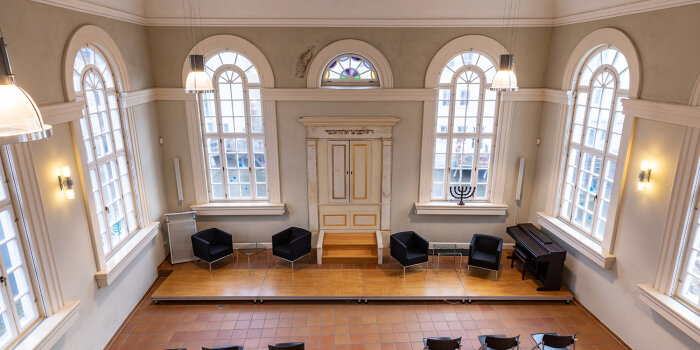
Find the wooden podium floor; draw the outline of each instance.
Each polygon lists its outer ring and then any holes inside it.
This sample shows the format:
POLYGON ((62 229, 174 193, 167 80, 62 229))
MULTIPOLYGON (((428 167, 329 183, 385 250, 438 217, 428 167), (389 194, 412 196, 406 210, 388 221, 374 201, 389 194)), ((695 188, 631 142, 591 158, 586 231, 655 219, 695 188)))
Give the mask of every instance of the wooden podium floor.
POLYGON ((564 287, 559 291, 536 291, 540 284, 529 275, 526 280, 521 280, 521 271, 510 268, 510 260, 502 259, 502 266, 497 277, 495 272, 472 267, 468 276, 465 269, 454 263, 452 258, 442 258, 440 270, 432 269, 437 266, 433 260, 429 269, 419 267, 406 269, 406 277, 395 261, 381 265, 370 264, 352 265, 318 265, 308 262, 296 264, 294 272, 287 264, 278 261, 268 268, 266 257, 256 258, 251 270, 247 269, 247 260, 243 258, 217 266, 210 272, 206 264, 185 263, 170 267, 172 272, 150 297, 156 301, 215 300, 249 300, 253 301, 276 300, 325 300, 338 299, 365 300, 457 300, 461 301, 484 300, 510 301, 515 300, 570 301, 574 296, 564 287))

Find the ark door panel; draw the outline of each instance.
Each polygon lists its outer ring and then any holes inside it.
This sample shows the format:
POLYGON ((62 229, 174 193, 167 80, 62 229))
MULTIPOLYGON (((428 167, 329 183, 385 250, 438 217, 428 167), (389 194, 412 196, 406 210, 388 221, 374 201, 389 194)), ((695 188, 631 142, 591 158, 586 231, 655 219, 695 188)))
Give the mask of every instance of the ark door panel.
POLYGON ((349 180, 349 176, 350 172, 349 167, 350 163, 349 156, 349 141, 328 141, 328 163, 329 175, 328 180, 329 192, 328 201, 334 203, 346 203, 350 201, 349 180))
POLYGON ((351 202, 356 203, 365 202, 369 202, 371 199, 370 193, 371 189, 371 154, 372 142, 367 140, 368 141, 350 141, 350 148, 351 152, 350 157, 350 176, 351 202))

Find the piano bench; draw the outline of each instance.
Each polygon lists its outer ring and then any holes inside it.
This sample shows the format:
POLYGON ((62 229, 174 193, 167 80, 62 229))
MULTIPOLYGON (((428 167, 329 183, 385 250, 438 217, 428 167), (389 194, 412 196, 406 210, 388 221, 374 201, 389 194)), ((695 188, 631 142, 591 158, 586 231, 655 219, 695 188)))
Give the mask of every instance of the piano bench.
POLYGON ((533 264, 534 260, 530 259, 526 253, 520 247, 516 245, 513 251, 511 262, 511 268, 515 267, 514 266, 514 261, 517 259, 523 263, 522 280, 524 280, 529 265, 533 264))

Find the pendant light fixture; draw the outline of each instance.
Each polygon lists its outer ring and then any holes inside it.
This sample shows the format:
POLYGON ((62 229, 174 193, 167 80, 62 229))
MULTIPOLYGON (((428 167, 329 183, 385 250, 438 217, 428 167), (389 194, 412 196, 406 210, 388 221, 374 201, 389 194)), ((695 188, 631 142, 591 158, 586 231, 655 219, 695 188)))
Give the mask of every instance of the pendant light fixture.
MULTIPOLYGON (((491 85, 490 89, 494 91, 517 91, 518 87, 517 78, 514 71, 514 55, 510 54, 502 54, 500 57, 500 65, 491 85)), ((508 27, 511 27, 510 43, 509 47, 512 47, 512 44, 515 40, 515 34, 517 30, 515 21, 517 16, 518 9, 517 0, 506 0, 504 7, 504 19, 503 36, 504 46, 506 46, 508 39, 509 39, 506 34, 508 27)))
MULTIPOLYGON (((190 71, 185 81, 185 93, 209 93, 214 92, 213 84, 210 76, 204 71, 204 56, 200 54, 197 54, 197 47, 199 44, 195 38, 197 29, 195 21, 195 7, 190 0, 183 0, 183 14, 185 15, 185 23, 187 26, 187 15, 184 6, 184 2, 187 1, 189 12, 191 18, 190 25, 190 30, 192 41, 195 46, 194 52, 196 53, 189 56, 190 64, 190 71)), ((198 2, 196 5, 197 10, 200 8, 198 2)))
POLYGON ((1 32, 0 33, 0 144, 8 144, 26 142, 38 140, 52 136, 52 126, 44 124, 39 108, 27 92, 15 84, 14 75, 11 69, 5 42, 1 32))

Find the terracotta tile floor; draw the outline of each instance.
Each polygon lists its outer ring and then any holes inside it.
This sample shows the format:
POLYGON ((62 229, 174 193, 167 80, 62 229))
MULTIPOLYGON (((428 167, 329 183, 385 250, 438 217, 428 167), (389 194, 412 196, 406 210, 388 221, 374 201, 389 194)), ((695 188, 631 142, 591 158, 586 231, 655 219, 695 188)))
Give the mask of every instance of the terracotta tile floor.
MULTIPOLYGON (((157 349, 176 348, 199 349, 203 346, 242 345, 247 349, 266 349, 267 345, 278 342, 303 341, 309 350, 400 350, 423 349, 422 338, 433 336, 463 337, 463 349, 478 349, 477 336, 483 334, 521 335, 522 349, 534 347, 530 334, 540 332, 577 333, 577 349, 625 349, 599 323, 574 303, 567 305, 561 302, 482 302, 469 305, 444 302, 372 302, 364 306, 353 302, 280 302, 268 301, 261 305, 255 305, 250 302, 174 302, 155 305, 145 298, 113 339, 107 349, 157 349)), ((243 257, 235 263, 230 260, 217 264, 216 268, 247 268, 247 260, 243 257)), ((209 268, 204 264, 195 265, 190 263, 173 266, 165 262, 160 269, 209 268)), ((340 268, 340 265, 318 265, 305 261, 294 268, 340 268)), ((255 268, 263 268, 267 261, 263 255, 251 261, 255 268)), ((376 264, 359 264, 355 267, 344 263, 343 268, 356 267, 371 268, 376 264)), ((453 259, 442 257, 441 268, 447 268, 453 259)), ((272 268, 289 268, 285 262, 277 261, 272 268)), ((509 261, 504 259, 503 268, 510 268, 509 261)), ((383 264, 378 268, 387 268, 391 264, 383 264)))

